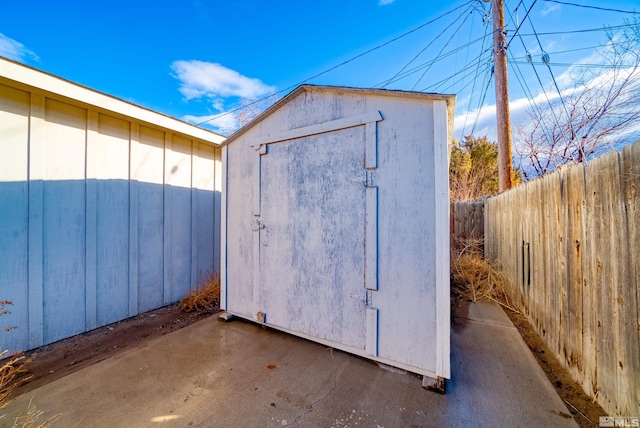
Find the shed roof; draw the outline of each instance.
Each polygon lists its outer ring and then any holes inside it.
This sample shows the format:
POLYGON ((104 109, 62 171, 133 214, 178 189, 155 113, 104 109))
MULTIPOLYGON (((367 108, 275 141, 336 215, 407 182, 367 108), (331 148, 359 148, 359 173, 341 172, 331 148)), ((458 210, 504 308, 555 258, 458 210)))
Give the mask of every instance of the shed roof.
POLYGON ((24 86, 38 89, 105 110, 113 112, 161 127, 217 145, 221 144, 225 140, 224 136, 204 129, 172 117, 140 106, 59 77, 54 75, 8 59, 0 56, 0 83, 6 80, 12 81, 24 86))
POLYGON ((356 95, 369 95, 393 97, 422 99, 427 100, 443 100, 447 102, 449 137, 451 139, 453 127, 453 122, 455 103, 455 95, 449 94, 440 94, 410 91, 379 89, 361 88, 338 86, 332 86, 304 84, 299 86, 280 100, 279 100, 244 126, 227 138, 222 144, 222 146, 230 144, 252 128, 301 94, 307 92, 315 92, 340 93, 356 95))

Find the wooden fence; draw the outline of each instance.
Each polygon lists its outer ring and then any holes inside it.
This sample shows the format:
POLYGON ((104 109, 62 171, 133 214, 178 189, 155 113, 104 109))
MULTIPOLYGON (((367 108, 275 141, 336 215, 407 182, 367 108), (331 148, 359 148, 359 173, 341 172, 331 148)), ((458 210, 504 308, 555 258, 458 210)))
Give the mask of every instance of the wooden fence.
POLYGON ((640 290, 640 206, 637 193, 640 188, 640 141, 619 153, 614 151, 588 163, 569 166, 542 178, 519 186, 487 201, 485 221, 485 256, 500 262, 508 278, 510 293, 558 359, 571 374, 611 415, 640 416, 640 290))
POLYGON ((472 201, 468 202, 452 202, 450 206, 450 216, 451 248, 452 251, 460 250, 462 245, 469 240, 477 241, 481 245, 484 235, 484 226, 483 222, 484 212, 484 201, 472 201))

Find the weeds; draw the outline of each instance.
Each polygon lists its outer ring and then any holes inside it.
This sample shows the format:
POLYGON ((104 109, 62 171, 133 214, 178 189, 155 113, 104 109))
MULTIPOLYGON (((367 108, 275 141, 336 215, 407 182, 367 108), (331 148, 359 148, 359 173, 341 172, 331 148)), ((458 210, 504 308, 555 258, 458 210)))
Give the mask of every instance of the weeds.
POLYGON ((53 421, 61 416, 61 414, 55 415, 41 422, 40 420, 44 414, 44 412, 39 410, 34 406, 30 400, 28 407, 27 412, 15 418, 13 428, 43 428, 49 426, 53 421))
MULTIPOLYGON (((30 379, 30 377, 24 377, 17 381, 18 376, 27 372, 28 363, 31 363, 31 359, 26 357, 23 351, 9 355, 9 351, 0 349, 0 409, 4 409, 8 406, 10 397, 13 391, 24 382, 30 379)), ((27 411, 23 414, 15 418, 13 428, 43 428, 50 425, 60 414, 50 418, 40 423, 43 412, 39 410, 30 402, 27 411)), ((11 313, 6 307, 13 305, 11 301, 0 301, 0 316, 7 315, 11 313)), ((13 326, 9 327, 0 328, 0 332, 7 332, 17 328, 13 326)), ((1 414, 0 419, 5 416, 1 414)))
POLYGON ((0 409, 6 408, 8 404, 8 400, 13 390, 19 386, 23 382, 29 378, 26 378, 21 381, 16 381, 16 378, 27 371, 26 366, 32 361, 24 356, 24 352, 20 352, 8 357, 8 351, 4 350, 0 354, 0 409))
MULTIPOLYGON (((0 409, 6 408, 8 404, 8 400, 13 390, 28 378, 21 381, 16 381, 16 378, 27 371, 27 367, 31 360, 26 358, 24 352, 20 352, 9 355, 9 351, 0 349, 0 409)), ((0 316, 10 314, 6 307, 13 304, 9 301, 0 301, 0 316)), ((3 327, 0 331, 7 332, 16 328, 14 327, 3 327)))
POLYGON ((451 270, 452 286, 462 294, 474 302, 486 300, 495 302, 515 312, 519 312, 506 292, 506 281, 503 275, 495 265, 484 259, 482 252, 482 239, 463 239, 458 244, 458 251, 451 257, 451 270))
POLYGON ((180 301, 179 306, 180 309, 185 312, 209 312, 219 305, 220 299, 220 276, 218 272, 214 272, 204 277, 198 284, 195 289, 191 291, 180 301))

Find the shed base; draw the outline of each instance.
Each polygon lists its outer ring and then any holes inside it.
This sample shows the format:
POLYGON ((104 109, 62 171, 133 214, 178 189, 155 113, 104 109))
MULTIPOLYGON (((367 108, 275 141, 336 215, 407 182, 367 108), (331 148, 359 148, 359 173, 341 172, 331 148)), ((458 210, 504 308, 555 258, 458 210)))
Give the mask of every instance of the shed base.
POLYGON ((436 378, 429 377, 427 376, 423 376, 422 387, 428 390, 433 391, 444 394, 446 390, 446 379, 440 376, 436 378))
POLYGON ((231 321, 235 318, 235 316, 227 312, 221 312, 223 313, 219 314, 218 319, 220 321, 226 322, 231 321))
POLYGON ((341 343, 331 341, 290 329, 267 323, 262 324, 257 322, 250 316, 235 312, 226 312, 226 314, 249 321, 265 328, 269 328, 280 331, 318 343, 349 353, 380 363, 419 375, 423 376, 423 381, 422 386, 426 389, 430 389, 444 394, 444 386, 445 378, 438 375, 438 373, 424 368, 410 365, 369 354, 364 349, 351 346, 341 343), (428 387, 431 383, 434 387, 428 387))

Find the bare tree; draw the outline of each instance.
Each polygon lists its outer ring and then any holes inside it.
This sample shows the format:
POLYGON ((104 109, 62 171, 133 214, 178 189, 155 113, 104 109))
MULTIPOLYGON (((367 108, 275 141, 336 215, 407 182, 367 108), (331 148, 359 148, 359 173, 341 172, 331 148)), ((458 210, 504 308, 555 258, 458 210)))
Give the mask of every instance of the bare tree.
POLYGON ((242 108, 235 113, 235 117, 239 127, 243 127, 271 106, 277 99, 273 97, 259 99, 255 98, 241 98, 240 103, 242 108))
POLYGON ((604 61, 605 72, 596 72, 592 67, 574 68, 569 74, 569 89, 565 89, 550 107, 528 111, 531 121, 516 131, 514 149, 519 159, 519 167, 526 179, 545 174, 564 164, 585 161, 617 146, 621 141, 632 142, 640 133, 640 23, 636 20, 618 34, 608 33, 609 41, 600 52, 604 61))

